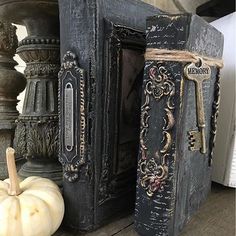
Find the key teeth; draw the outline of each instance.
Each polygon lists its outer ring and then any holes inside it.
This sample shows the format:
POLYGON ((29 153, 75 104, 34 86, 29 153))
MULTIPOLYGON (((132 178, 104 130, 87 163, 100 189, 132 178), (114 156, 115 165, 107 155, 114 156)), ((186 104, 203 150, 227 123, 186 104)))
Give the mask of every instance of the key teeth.
POLYGON ((193 142, 189 142, 189 146, 188 147, 190 151, 194 151, 195 150, 195 146, 193 142))
POLYGON ((188 134, 188 136, 189 142, 193 142, 193 144, 196 140, 195 136, 197 136, 193 134, 195 133, 192 131, 193 132, 189 131, 188 134))
POLYGON ((194 143, 193 142, 189 142, 189 146, 190 148, 194 148, 194 143))
POLYGON ((197 140, 199 137, 199 132, 197 131, 189 131, 188 134, 189 145, 188 147, 190 151, 193 151, 200 150, 200 146, 199 148, 197 140))
POLYGON ((194 148, 189 146, 189 150, 191 151, 195 151, 195 149, 194 148))

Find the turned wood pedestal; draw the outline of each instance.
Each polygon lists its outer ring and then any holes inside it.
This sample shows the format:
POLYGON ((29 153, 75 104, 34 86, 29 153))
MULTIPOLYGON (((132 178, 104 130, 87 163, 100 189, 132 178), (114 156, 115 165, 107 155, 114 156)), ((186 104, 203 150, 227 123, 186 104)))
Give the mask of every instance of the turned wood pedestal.
POLYGON ((14 141, 14 146, 18 157, 23 157, 28 161, 20 168, 19 175, 23 178, 34 175, 50 178, 60 185, 62 180, 62 168, 58 161, 58 105, 57 101, 58 83, 57 75, 59 70, 60 62, 60 51, 58 11, 58 4, 56 0, 46 1, 39 1, 39 0, 25 1, 20 0, 8 1, 4 0, 0 2, 0 17, 6 19, 10 22, 25 25, 27 30, 28 36, 20 42, 17 51, 19 55, 26 63, 26 68, 24 73, 27 80, 26 90, 22 114, 18 118, 14 141))

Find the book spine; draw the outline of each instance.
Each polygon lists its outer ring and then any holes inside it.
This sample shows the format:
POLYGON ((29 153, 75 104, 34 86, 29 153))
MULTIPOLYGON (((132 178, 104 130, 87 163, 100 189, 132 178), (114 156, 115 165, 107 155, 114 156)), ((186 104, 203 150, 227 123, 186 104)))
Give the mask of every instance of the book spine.
MULTIPOLYGON (((143 89, 143 101, 141 121, 140 149, 138 171, 135 223, 137 231, 142 235, 177 235, 192 215, 206 198, 210 188, 211 180, 211 159, 216 129, 216 119, 218 110, 219 92, 219 69, 215 66, 208 67, 211 72, 208 77, 201 81, 202 90, 198 90, 195 84, 190 76, 185 76, 184 71, 187 62, 161 61, 146 60, 143 89), (204 137, 200 140, 195 134, 202 134, 199 127, 198 112, 204 108, 204 137), (202 98, 200 108, 197 99, 201 96, 197 93, 201 93, 202 98), (202 150, 204 138, 206 146, 205 151, 202 150)), ((202 57, 208 57, 218 59, 222 58, 223 35, 198 16, 189 14, 179 15, 165 15, 150 17, 147 21, 147 48, 187 51, 191 53, 197 53, 202 57)), ((189 61, 188 66, 193 65, 189 61)), ((206 60, 203 64, 207 65, 206 60)))
MULTIPOLYGON (((174 229, 175 208, 176 198, 176 189, 178 162, 176 159, 178 150, 178 144, 182 140, 178 140, 181 123, 181 109, 183 94, 182 95, 183 73, 183 66, 182 62, 157 61, 148 60, 145 62, 141 116, 140 149, 139 155, 135 217, 135 229, 142 235, 154 235, 158 236, 169 235, 173 235, 174 229)), ((182 17, 175 17, 174 21, 172 17, 152 17, 147 20, 147 48, 154 48, 179 50, 184 47, 187 39, 188 23, 189 19, 186 14, 182 17)))
POLYGON ((60 132, 60 149, 59 158, 64 168, 63 192, 66 208, 64 222, 68 227, 83 230, 92 230, 94 223, 94 149, 95 125, 94 112, 96 104, 94 100, 95 98, 95 56, 96 50, 94 50, 95 46, 96 8, 97 1, 75 1, 59 0, 61 45, 62 69, 59 75, 60 84, 59 88, 60 132))

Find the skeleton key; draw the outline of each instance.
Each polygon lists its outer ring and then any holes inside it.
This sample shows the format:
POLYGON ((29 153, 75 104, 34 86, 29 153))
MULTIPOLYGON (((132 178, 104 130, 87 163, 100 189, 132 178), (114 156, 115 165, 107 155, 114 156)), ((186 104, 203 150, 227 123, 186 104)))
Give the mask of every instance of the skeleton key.
POLYGON ((185 70, 185 75, 187 79, 193 81, 195 84, 196 107, 197 112, 196 110, 197 122, 198 130, 192 130, 188 132, 190 143, 189 149, 192 151, 199 150, 203 154, 207 152, 206 144, 205 129, 205 119, 204 108, 203 91, 203 87, 202 85, 204 80, 210 79, 211 75, 211 70, 209 66, 203 63, 201 59, 200 58, 199 66, 194 63, 193 63, 186 65, 185 70))

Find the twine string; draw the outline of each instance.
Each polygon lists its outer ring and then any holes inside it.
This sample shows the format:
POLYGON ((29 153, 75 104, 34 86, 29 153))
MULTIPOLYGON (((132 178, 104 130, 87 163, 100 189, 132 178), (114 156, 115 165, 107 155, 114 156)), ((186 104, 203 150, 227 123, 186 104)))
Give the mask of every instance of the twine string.
POLYGON ((224 67, 223 66, 223 60, 215 58, 204 56, 197 53, 193 53, 188 51, 180 50, 157 49, 155 48, 147 48, 145 54, 145 60, 164 61, 168 61, 187 62, 191 62, 195 63, 199 62, 199 58, 200 59, 206 64, 210 66, 214 66, 220 68, 224 67))

